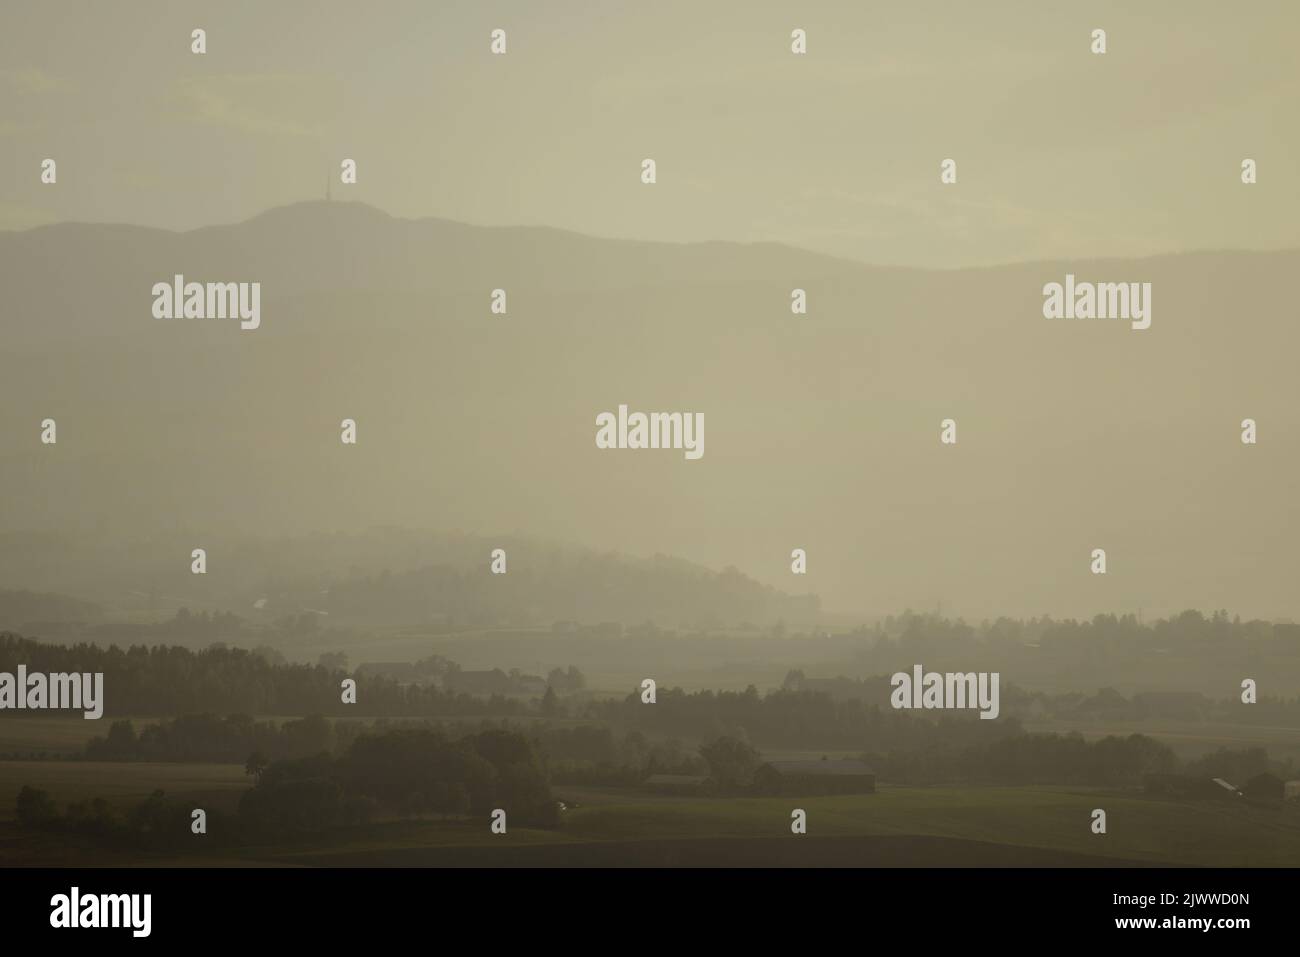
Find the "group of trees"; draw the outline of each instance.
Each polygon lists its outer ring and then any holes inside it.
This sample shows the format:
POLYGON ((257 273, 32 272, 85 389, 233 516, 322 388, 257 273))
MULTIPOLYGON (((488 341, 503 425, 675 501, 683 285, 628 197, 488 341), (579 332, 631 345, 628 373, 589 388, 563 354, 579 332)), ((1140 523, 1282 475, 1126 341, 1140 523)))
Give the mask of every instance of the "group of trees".
POLYGON ((687 748, 677 739, 656 742, 637 730, 618 734, 606 725, 578 725, 559 727, 544 726, 536 731, 539 748, 545 756, 554 782, 568 784, 622 786, 635 786, 651 774, 703 774, 706 766, 700 756, 687 748))
MULTIPOLYGON (((292 664, 271 647, 259 647, 251 651, 215 644, 198 651, 178 646, 101 646, 85 643, 58 645, 0 633, 0 671, 14 672, 20 662, 33 672, 104 672, 106 715, 161 715, 200 712, 263 714, 315 714, 417 717, 511 716, 538 712, 538 707, 519 698, 521 674, 517 669, 500 673, 490 692, 482 693, 484 673, 464 673, 455 663, 435 654, 406 667, 409 675, 393 676, 374 671, 356 675, 358 689, 356 706, 342 703, 340 682, 349 675, 345 653, 322 653, 317 665, 292 664), (472 676, 478 680, 473 690, 462 690, 472 676)), ((573 665, 550 671, 549 688, 569 695, 585 688, 585 676, 573 665)))
POLYGON ((508 576, 483 575, 481 568, 436 563, 408 571, 351 578, 331 583, 327 603, 331 616, 370 623, 428 621, 479 627, 523 627, 559 622, 618 622, 627 624, 664 619, 668 610, 675 621, 727 623, 777 620, 814 621, 821 611, 816 596, 792 596, 762 584, 731 567, 719 572, 663 556, 643 560, 591 553, 566 553, 520 543, 506 546, 511 562, 508 576))
MULTIPOLYGON (((1219 751, 1181 766, 1170 749, 1145 735, 1109 736, 1090 743, 1078 734, 1028 734, 1013 722, 996 724, 949 716, 936 719, 850 707, 847 713, 869 719, 869 733, 848 745, 863 747, 862 757, 882 779, 897 783, 1040 783, 1118 786, 1139 784, 1147 774, 1181 773, 1190 776, 1244 781, 1267 771, 1291 777, 1291 766, 1270 761, 1264 748, 1219 751)), ((146 725, 138 734, 130 720, 114 721, 106 737, 94 738, 83 753, 90 760, 204 761, 242 763, 260 780, 267 767, 293 767, 288 762, 350 755, 365 736, 387 739, 447 742, 449 732, 434 723, 390 727, 384 719, 372 726, 317 716, 281 722, 257 721, 247 715, 196 714, 146 725)), ((649 734, 637 729, 619 731, 607 724, 556 725, 537 719, 525 736, 519 729, 485 719, 478 735, 510 734, 528 742, 535 764, 556 782, 634 787, 652 774, 708 774, 724 789, 741 790, 760 762, 745 725, 719 735, 687 735, 708 742, 695 754, 677 738, 649 734)), ((429 807, 440 810, 456 806, 436 795, 429 807)))
POLYGON ((898 616, 888 616, 872 627, 859 630, 863 637, 893 639, 911 651, 938 653, 978 643, 991 648, 1032 645, 1046 652, 1082 646, 1100 650, 1132 648, 1173 649, 1261 641, 1282 643, 1300 655, 1300 624, 1231 618, 1226 610, 1217 610, 1208 615, 1191 608, 1172 616, 1145 621, 1135 614, 1099 614, 1087 620, 1057 619, 1047 616, 1025 619, 1000 618, 973 625, 959 619, 949 619, 933 614, 906 612, 898 616))
MULTIPOLYGON (((1195 721, 1221 721, 1227 723, 1300 727, 1300 697, 1290 698, 1264 694, 1251 706, 1243 708, 1238 694, 1215 698, 1193 692, 1141 692, 1127 696, 1108 686, 1090 694, 1075 692, 1052 694, 1041 692, 1020 692, 1013 708, 1037 707, 1041 714, 1059 718, 1076 719, 1098 718, 1110 723, 1121 721, 1137 722, 1149 719, 1171 719, 1195 721)), ((1233 682, 1224 682, 1234 688, 1233 682)))
MULTIPOLYGON (((487 818, 497 808, 505 810, 509 824, 546 828, 558 826, 559 814, 541 754, 533 741, 518 731, 493 728, 455 738, 430 728, 401 728, 359 735, 337 753, 323 752, 272 761, 255 752, 245 764, 255 783, 242 797, 236 818, 211 811, 206 812, 207 842, 277 840, 337 827, 361 825, 383 818, 430 814, 487 818)), ((17 798, 17 819, 25 827, 65 832, 114 844, 176 849, 186 846, 191 833, 191 806, 168 800, 161 791, 124 813, 102 798, 73 802, 62 812, 47 792, 23 786, 17 798)))
MULTIPOLYGON (((16 817, 20 825, 33 829, 57 832, 114 846, 158 850, 177 849, 193 845, 187 843, 192 834, 192 805, 167 799, 163 791, 158 790, 138 804, 122 810, 101 797, 71 802, 62 811, 48 792, 28 786, 20 788, 16 804, 16 817)), ((234 824, 225 815, 210 811, 206 813, 205 833, 207 840, 219 842, 238 836, 234 824)))
MULTIPOLYGON (((150 761, 244 763, 250 774, 259 775, 270 763, 327 753, 344 754, 361 735, 414 729, 442 734, 452 732, 428 720, 411 726, 408 719, 382 719, 369 725, 360 721, 332 720, 319 715, 288 721, 256 720, 247 715, 192 714, 146 724, 139 732, 130 719, 113 720, 106 735, 92 739, 83 750, 84 759, 100 761, 150 761), (403 722, 399 728, 392 727, 391 721, 403 722)), ((528 731, 539 759, 555 781, 574 784, 634 785, 653 773, 703 774, 704 761, 678 740, 656 741, 635 730, 620 734, 605 725, 556 726, 545 720, 537 720, 528 731)), ((484 732, 498 728, 518 730, 485 718, 478 731, 484 732)))
POLYGON ((525 826, 552 827, 558 823, 558 810, 541 757, 533 742, 519 732, 495 728, 454 739, 438 731, 425 728, 406 728, 359 736, 344 752, 276 761, 261 769, 255 786, 241 798, 240 821, 249 827, 269 834, 315 830, 346 824, 364 823, 384 813, 407 816, 428 813, 485 816, 498 807, 506 811, 509 820, 525 826))
MULTIPOLYGON (((1127 696, 1112 687, 1103 687, 1092 693, 1079 691, 1059 692, 1030 691, 1003 679, 1000 686, 1000 713, 1006 718, 1036 719, 1095 720, 1108 724, 1163 719, 1194 721, 1222 721, 1226 723, 1288 725, 1300 729, 1300 698, 1286 698, 1275 695, 1263 695, 1250 708, 1243 708, 1238 694, 1215 698, 1196 692, 1137 692, 1127 696)), ((811 691, 828 695, 834 702, 859 701, 868 706, 888 707, 892 691, 890 675, 881 674, 859 679, 840 676, 833 678, 808 678, 801 669, 790 669, 781 688, 786 691, 811 691)))
POLYGON ((1285 766, 1278 768, 1269 758, 1265 749, 1261 747, 1239 749, 1222 748, 1187 763, 1185 774, 1208 778, 1222 778, 1234 783, 1240 783, 1275 770, 1282 770, 1287 777, 1291 776, 1290 769, 1285 766))
POLYGON ((1172 662, 1179 689, 1200 689, 1217 698, 1229 695, 1237 682, 1225 682, 1224 668, 1234 674, 1245 666, 1285 676, 1284 686, 1293 688, 1300 669, 1300 624, 1236 618, 1221 610, 1208 615, 1189 609, 1167 618, 1143 620, 1136 614, 1101 614, 1087 620, 1057 620, 1047 617, 1024 620, 1001 618, 976 624, 929 615, 906 613, 851 632, 856 647, 850 652, 856 673, 890 674, 922 661, 931 670, 982 670, 1014 675, 1027 687, 1068 673, 1085 687, 1126 684, 1152 688, 1168 686, 1172 662))
POLYGON ((263 755, 265 761, 304 756, 346 747, 362 728, 355 722, 332 722, 320 715, 280 722, 257 721, 245 713, 222 716, 204 713, 183 715, 173 719, 147 724, 137 734, 132 720, 122 719, 113 721, 106 736, 93 738, 85 747, 84 756, 88 760, 111 761, 153 761, 243 763, 252 753, 263 755))
MULTIPOLYGON (((1077 734, 1016 734, 988 742, 864 753, 861 758, 879 779, 898 784, 990 784, 1003 785, 1058 784, 1098 787, 1134 787, 1143 785, 1148 775, 1180 774, 1192 778, 1221 777, 1242 784, 1269 772, 1272 767, 1263 749, 1222 750, 1182 765, 1169 747, 1145 735, 1109 736, 1090 742, 1077 734)), ((759 751, 742 739, 724 736, 708 742, 699 748, 715 792, 735 793, 753 790, 762 759, 759 751)))
POLYGON ((21 662, 34 672, 104 672, 106 715, 167 715, 196 712, 267 714, 317 714, 385 716, 459 716, 523 714, 529 709, 519 700, 503 696, 484 698, 448 693, 431 684, 405 684, 380 676, 369 676, 358 682, 357 705, 343 704, 340 687, 347 673, 317 665, 280 664, 249 650, 216 646, 197 651, 177 646, 103 647, 91 644, 55 645, 0 633, 0 671, 13 672, 21 662))
POLYGON ((575 665, 569 665, 567 670, 556 667, 547 674, 547 685, 559 694, 570 694, 583 690, 586 686, 586 678, 575 665))
POLYGON ((592 702, 585 706, 582 716, 615 726, 667 737, 710 739, 726 735, 743 737, 762 747, 804 748, 808 747, 884 749, 893 748, 913 749, 932 745, 985 741, 1020 732, 1021 728, 1016 720, 981 721, 974 712, 951 712, 934 719, 854 700, 836 700, 826 693, 781 689, 762 694, 752 685, 742 692, 714 691, 685 692, 681 688, 658 689, 655 707, 644 706, 638 690, 621 699, 592 702))
POLYGON ((0 622, 15 626, 48 622, 79 621, 93 620, 101 614, 102 610, 98 605, 61 595, 23 590, 0 589, 0 622))
POLYGON ((86 630, 85 635, 96 643, 124 642, 181 642, 189 645, 245 641, 256 632, 245 620, 230 612, 191 611, 182 606, 170 620, 151 623, 131 622, 115 622, 96 624, 86 630))
MULTIPOLYGON (((941 735, 922 743, 901 743, 886 750, 868 750, 860 756, 881 780, 902 784, 1072 784, 1103 787, 1140 785, 1148 774, 1181 771, 1188 774, 1208 774, 1213 769, 1234 780, 1244 780, 1268 767, 1267 757, 1260 748, 1247 752, 1224 752, 1182 768, 1170 748, 1144 735, 1109 736, 1090 743, 1078 734, 1013 734, 945 740, 941 735)), ((578 727, 541 736, 543 747, 557 755, 581 757, 564 771, 576 781, 583 780, 581 768, 604 767, 604 783, 637 783, 652 773, 707 774, 715 793, 744 793, 754 786, 754 775, 764 762, 760 751, 743 736, 721 735, 700 745, 697 758, 677 751, 647 761, 631 748, 616 746, 616 739, 607 729, 578 727)), ((637 732, 631 732, 627 739, 646 740, 637 732)))
POLYGON ((913 784, 970 783, 1014 785, 1033 784, 1062 784, 1105 787, 1140 786, 1147 774, 1175 772, 1179 765, 1171 748, 1145 735, 1109 736, 1090 742, 1078 734, 1018 734, 975 745, 944 745, 918 750, 896 750, 864 754, 864 758, 884 781, 913 784))

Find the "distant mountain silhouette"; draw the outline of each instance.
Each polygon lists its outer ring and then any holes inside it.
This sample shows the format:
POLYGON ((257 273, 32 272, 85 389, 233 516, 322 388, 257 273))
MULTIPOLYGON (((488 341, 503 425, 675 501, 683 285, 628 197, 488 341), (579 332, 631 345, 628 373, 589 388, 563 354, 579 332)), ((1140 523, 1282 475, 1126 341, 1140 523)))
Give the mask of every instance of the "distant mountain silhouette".
POLYGON ((121 621, 122 613, 149 609, 165 618, 181 608, 230 611, 249 622, 263 625, 308 611, 324 614, 319 620, 330 626, 419 626, 450 629, 552 626, 555 622, 717 628, 742 624, 807 626, 819 620, 816 596, 793 597, 729 568, 718 572, 666 555, 643 559, 512 536, 484 537, 375 527, 358 533, 246 540, 220 535, 206 535, 203 541, 214 563, 213 575, 195 576, 175 555, 187 556, 191 541, 181 534, 161 534, 148 541, 88 542, 85 536, 22 536, 0 533, 0 581, 42 574, 79 593, 102 596, 104 607, 56 594, 0 589, 0 628, 45 636, 64 632, 49 623, 121 621), (508 552, 507 574, 489 575, 489 557, 496 547, 508 552))
MULTIPOLYGON (((818 592, 830 608, 885 611, 935 605, 967 616, 1223 607, 1264 618, 1293 614, 1300 419, 1295 382, 1296 318, 1290 285, 1300 253, 1203 252, 1138 259, 1031 263, 950 272, 874 267, 773 244, 669 244, 598 239, 548 228, 485 228, 432 219, 402 220, 361 204, 313 202, 272 210, 244 223, 179 233, 128 226, 68 224, 0 234, 0 285, 4 290, 0 530, 54 530, 92 550, 162 536, 199 545, 208 537, 298 535, 386 524, 532 536, 639 554, 678 554, 717 569, 732 564, 787 592, 818 592), (261 281, 262 328, 242 332, 234 322, 152 319, 150 287, 177 272, 194 281, 261 281), (1136 332, 1124 321, 1044 320, 1041 287, 1070 271, 1082 280, 1152 282, 1153 326, 1136 332), (687 462, 679 451, 598 451, 594 417, 623 403, 644 411, 703 411, 706 455, 687 462), (790 551, 808 549, 808 576, 790 574, 790 551), (1109 574, 1089 574, 1089 552, 1107 549, 1109 574), (1240 444, 1240 421, 1259 421, 1259 445, 1240 444), (940 420, 958 421, 958 445, 939 444, 940 420), (58 445, 40 445, 39 423, 58 420, 58 445), (793 288, 808 290, 809 315, 790 314, 793 288), (357 446, 339 443, 341 419, 358 421, 357 446), (508 291, 508 315, 489 314, 492 289, 508 291)), ((57 568, 7 563, 6 587, 60 590, 57 568)))

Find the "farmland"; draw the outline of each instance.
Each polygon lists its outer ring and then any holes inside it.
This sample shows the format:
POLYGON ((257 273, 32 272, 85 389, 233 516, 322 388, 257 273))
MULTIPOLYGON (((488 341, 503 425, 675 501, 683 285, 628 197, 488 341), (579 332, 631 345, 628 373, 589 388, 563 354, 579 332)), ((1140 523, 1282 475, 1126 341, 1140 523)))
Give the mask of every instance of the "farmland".
POLYGON ((1300 815, 1296 809, 1157 800, 1140 795, 1059 788, 884 788, 875 795, 803 798, 651 799, 639 802, 627 792, 584 789, 579 796, 590 801, 566 812, 561 830, 551 833, 519 829, 494 837, 485 824, 406 823, 310 849, 245 849, 252 859, 302 864, 356 866, 516 866, 570 864, 644 866, 668 865, 989 866, 1219 865, 1226 866, 1295 866, 1300 860, 1300 815), (1109 833, 1095 836, 1088 827, 1092 809, 1107 809, 1109 833), (791 808, 807 810, 808 835, 790 834, 791 808))
MULTIPOLYGON (((232 862, 278 866, 668 866, 1103 866, 1107 865, 1294 866, 1300 862, 1300 808, 1224 802, 1156 799, 1139 793, 1057 787, 882 788, 874 795, 795 798, 656 798, 631 789, 558 787, 555 794, 571 805, 554 831, 510 827, 505 835, 491 835, 486 821, 429 817, 341 829, 300 842, 203 850, 167 862, 194 864, 232 862), (790 833, 790 813, 795 806, 807 811, 808 833, 799 837, 790 833), (1107 810, 1107 834, 1093 834, 1089 826, 1093 808, 1107 810)), ((235 765, 11 761, 0 764, 0 854, 17 864, 61 859, 60 838, 29 835, 17 843, 12 822, 14 796, 23 783, 45 788, 61 802, 101 796, 122 808, 158 789, 201 806, 232 811, 249 778, 235 765)), ((159 863, 157 856, 104 853, 104 863, 159 863)))

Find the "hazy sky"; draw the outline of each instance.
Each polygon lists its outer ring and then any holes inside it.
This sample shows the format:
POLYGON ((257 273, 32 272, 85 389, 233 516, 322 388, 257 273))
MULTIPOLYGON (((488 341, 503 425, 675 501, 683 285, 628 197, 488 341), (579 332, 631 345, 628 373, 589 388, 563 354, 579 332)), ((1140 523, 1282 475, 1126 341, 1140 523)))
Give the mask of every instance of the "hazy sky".
POLYGON ((1296 185, 1300 75, 1294 52, 1300 7, 1296 2, 854 2, 575 2, 547 0, 520 2, 52 2, 4 5, 0 26, 0 229, 63 221, 119 221, 183 229, 244 219, 270 207, 319 196, 345 156, 359 163, 359 184, 335 192, 401 216, 438 216, 482 224, 546 224, 599 235, 667 240, 774 240, 873 262, 948 266, 1092 254, 1130 255, 1201 248, 1271 248, 1300 246, 1300 192, 1296 185), (1239 184, 1240 161, 1248 155, 1259 162, 1259 185, 1239 184), (645 156, 658 161, 659 184, 641 186, 638 167, 645 156), (58 160, 58 185, 42 186, 38 167, 46 156, 58 160), (490 55, 489 31, 508 30, 509 54, 490 55), (939 162, 957 159, 959 184, 940 186, 939 162), (808 30, 808 55, 790 54, 790 30, 808 30), (1108 30, 1108 54, 1088 51, 1094 27, 1108 30), (207 29, 208 53, 190 53, 190 31, 207 29))

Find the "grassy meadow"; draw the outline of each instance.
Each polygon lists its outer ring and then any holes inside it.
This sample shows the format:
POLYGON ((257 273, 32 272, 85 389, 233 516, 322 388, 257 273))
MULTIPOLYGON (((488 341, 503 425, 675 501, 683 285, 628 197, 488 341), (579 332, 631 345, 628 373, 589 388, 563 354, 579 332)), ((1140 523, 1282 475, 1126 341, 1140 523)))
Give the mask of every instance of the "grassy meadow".
MULTIPOLYGON (((201 850, 173 862, 327 866, 527 866, 535 864, 760 866, 770 864, 849 866, 1076 865, 1295 866, 1300 860, 1300 806, 1266 806, 1239 800, 1184 800, 1144 795, 1140 792, 1063 787, 905 787, 882 784, 875 795, 763 798, 660 797, 634 788, 554 786, 554 795, 568 806, 556 831, 510 826, 506 835, 491 835, 486 821, 430 818, 384 821, 275 845, 201 850), (793 808, 807 811, 807 835, 789 832, 793 808), (1107 834, 1093 834, 1090 825, 1094 808, 1107 811, 1107 834)), ((0 805, 0 865, 97 861, 105 864, 158 863, 157 857, 84 847, 54 834, 22 833, 14 823, 16 795, 24 784, 47 790, 59 804, 99 797, 124 810, 158 790, 195 806, 232 814, 251 780, 240 764, 95 762, 71 759, 92 736, 107 733, 106 724, 69 717, 25 716, 0 722, 0 805), (34 751, 56 756, 39 761, 24 757, 34 751)), ((1271 729, 1188 727, 1168 727, 1165 737, 1193 751, 1250 742, 1249 731, 1268 736, 1271 729)), ((768 758, 808 756, 773 752, 768 758)))

